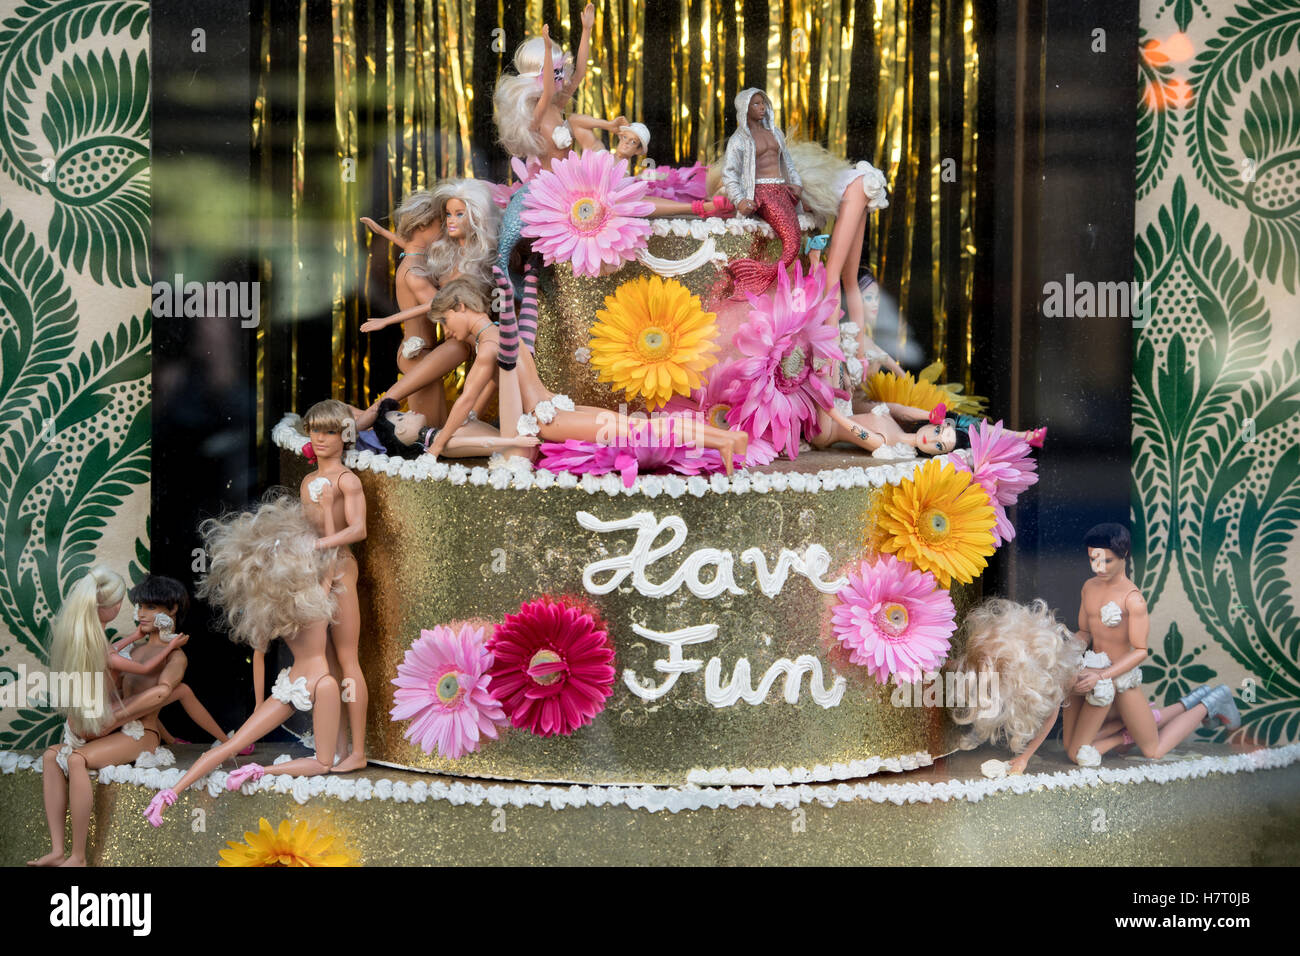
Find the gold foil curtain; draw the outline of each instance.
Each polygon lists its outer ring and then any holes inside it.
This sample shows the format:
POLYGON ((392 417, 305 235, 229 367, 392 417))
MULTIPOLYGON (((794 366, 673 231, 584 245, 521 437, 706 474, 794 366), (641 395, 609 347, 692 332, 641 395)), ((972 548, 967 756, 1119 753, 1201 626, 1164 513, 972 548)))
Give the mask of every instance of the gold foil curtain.
MULTIPOLYGON (((850 131, 851 97, 850 72, 856 44, 869 44, 874 58, 874 153, 845 158, 869 160, 887 172, 895 198, 869 235, 864 263, 898 299, 899 311, 913 331, 933 322, 925 337, 933 354, 969 373, 978 58, 970 0, 772 0, 754 23, 756 5, 724 0, 612 0, 597 6, 588 76, 573 107, 577 111, 637 119, 670 96, 671 149, 656 149, 659 161, 712 160, 734 122, 732 91, 762 82, 779 106, 779 123, 842 154, 863 131, 850 131), (959 115, 946 121, 962 125, 959 155, 941 155, 941 90, 953 82, 963 91, 959 115), (646 65, 647 30, 661 31, 672 23, 667 75, 646 65), (941 24, 951 22, 960 13, 960 76, 952 73, 953 38, 941 36, 941 24), (960 220, 960 243, 940 229, 941 217, 960 220), (759 62, 745 46, 757 37, 766 40, 759 62), (748 76, 746 63, 764 62, 766 77, 748 76), (914 284, 924 276, 931 286, 920 295, 914 284)), ((308 299, 299 288, 305 217, 324 211, 305 209, 304 180, 325 144, 307 114, 332 98, 332 152, 344 175, 326 190, 334 262, 329 264, 334 396, 363 404, 372 399, 371 353, 358 324, 384 305, 367 280, 368 245, 355 228, 360 215, 384 219, 404 195, 446 176, 472 175, 487 159, 504 171, 492 131, 475 126, 474 115, 490 117, 491 83, 476 89, 472 77, 494 76, 524 38, 538 34, 549 9, 552 38, 572 52, 580 34, 579 5, 562 0, 331 0, 327 23, 320 5, 300 1, 288 23, 288 4, 265 2, 253 139, 265 182, 274 179, 266 155, 272 98, 292 76, 294 107, 288 228, 272 230, 293 246, 286 262, 293 290, 273 297, 300 320, 308 299), (266 37, 289 28, 297 33, 296 62, 276 62, 266 37), (309 43, 332 46, 332 75, 308 75, 309 43), (493 32, 483 32, 484 10, 497 19, 493 32), (511 10, 523 20, 504 22, 511 10)), ((297 408, 301 343, 297 329, 289 334, 290 402, 297 408)), ((263 277, 270 281, 271 258, 265 258, 263 277)))

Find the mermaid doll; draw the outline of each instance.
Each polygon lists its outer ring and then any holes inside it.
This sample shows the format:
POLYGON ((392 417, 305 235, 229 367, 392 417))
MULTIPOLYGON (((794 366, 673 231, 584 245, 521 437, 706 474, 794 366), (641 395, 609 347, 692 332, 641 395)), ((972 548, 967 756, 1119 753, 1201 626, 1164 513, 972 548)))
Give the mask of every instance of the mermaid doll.
POLYGON ((758 259, 767 242, 763 236, 756 237, 748 258, 733 261, 726 267, 733 287, 732 299, 742 300, 746 294, 762 295, 773 284, 779 269, 789 268, 800 251, 801 233, 798 217, 802 192, 802 181, 774 119, 770 101, 762 89, 748 88, 736 95, 737 130, 728 140, 722 174, 723 190, 741 216, 757 215, 769 224, 781 240, 783 253, 777 263, 758 259))
POLYGON ((149 610, 141 614, 141 626, 150 640, 137 647, 134 660, 111 654, 104 628, 117 616, 126 590, 121 577, 103 566, 94 566, 76 582, 51 625, 50 667, 53 673, 80 676, 79 692, 70 700, 60 700, 60 709, 66 720, 63 743, 49 747, 43 755, 43 787, 44 805, 51 842, 51 852, 28 863, 34 866, 85 866, 92 796, 89 772, 103 767, 133 762, 139 755, 158 746, 160 738, 156 717, 172 687, 179 685, 185 672, 184 635, 164 645, 149 610), (132 696, 124 706, 115 706, 112 671, 124 672, 123 690, 134 696, 155 686, 163 693, 150 704, 132 696), (70 812, 73 852, 65 855, 65 819, 70 812))
MULTIPOLYGON (((535 316, 540 257, 535 254, 526 262, 521 316, 516 315, 511 296, 503 293, 497 297, 504 303, 500 314, 498 355, 502 436, 539 436, 549 442, 564 442, 570 439, 617 446, 693 444, 719 452, 727 475, 732 472, 734 456, 744 454, 749 444, 746 432, 721 429, 696 421, 664 416, 632 420, 624 413, 595 407, 575 405, 567 396, 549 391, 540 380, 529 347, 520 347, 519 325, 523 316, 535 316)), ((463 310, 448 312, 447 321, 480 325, 488 316, 463 310)), ((510 287, 503 273, 497 273, 498 288, 503 292, 510 287)))
MULTIPOLYGON (((549 169, 553 160, 567 155, 574 142, 573 133, 565 121, 564 111, 585 77, 592 29, 595 19, 594 5, 588 2, 581 15, 582 31, 575 61, 569 54, 553 50, 547 26, 543 26, 541 37, 530 38, 518 47, 513 58, 515 72, 500 75, 494 91, 494 117, 499 141, 511 157, 524 161, 531 157, 538 158, 542 169, 549 169)), ((497 265, 501 272, 508 275, 512 253, 520 240, 523 226, 521 216, 528 189, 526 182, 511 198, 505 210, 498 238, 497 265)))
POLYGON ((250 762, 229 775, 226 786, 232 790, 267 773, 310 776, 328 773, 333 766, 341 711, 340 684, 329 672, 329 624, 337 612, 333 586, 338 554, 333 547, 320 548, 321 540, 297 499, 282 495, 269 498, 256 511, 208 520, 200 527, 209 557, 209 571, 196 592, 221 612, 233 639, 263 653, 274 638, 283 637, 293 656, 292 666, 281 671, 269 693, 227 743, 205 753, 174 786, 155 794, 144 814, 153 827, 161 826, 164 812, 184 790, 284 722, 295 710, 312 712, 316 754, 267 767, 250 762))
MULTIPOLYGON (((395 232, 389 232, 367 217, 360 220, 374 233, 384 237, 402 249, 395 277, 396 298, 399 311, 428 302, 438 289, 424 268, 415 268, 424 261, 428 248, 443 235, 443 210, 437 205, 434 192, 420 189, 406 197, 393 213, 395 232)), ((416 314, 402 323, 403 337, 398 349, 397 366, 404 375, 435 346, 434 327, 425 314, 416 314)), ((430 390, 415 399, 415 408, 434 421, 443 421, 446 413, 445 395, 439 390, 430 390)), ((376 331, 390 323, 365 322, 360 329, 364 332, 376 331)))

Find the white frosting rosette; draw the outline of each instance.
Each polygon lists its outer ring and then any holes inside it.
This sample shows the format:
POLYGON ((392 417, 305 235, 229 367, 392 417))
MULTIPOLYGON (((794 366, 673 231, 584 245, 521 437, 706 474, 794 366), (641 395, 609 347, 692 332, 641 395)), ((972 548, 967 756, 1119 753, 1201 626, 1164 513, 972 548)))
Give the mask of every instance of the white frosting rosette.
POLYGON ((329 479, 324 477, 317 477, 308 483, 308 493, 312 502, 319 502, 320 496, 324 489, 330 485, 329 479))
POLYGON ((517 434, 524 436, 537 436, 539 433, 538 418, 531 414, 525 413, 519 417, 517 424, 517 434))
POLYGON ((999 779, 1007 776, 1009 772, 1010 766, 1009 762, 996 759, 991 759, 983 762, 980 768, 983 776, 990 779, 999 779))
POLYGON ((401 352, 403 356, 408 359, 415 357, 427 344, 423 338, 418 336, 412 336, 405 339, 401 346, 401 352))
POLYGON ((878 210, 888 207, 888 183, 884 173, 866 161, 859 161, 855 168, 862 173, 861 183, 863 191, 868 200, 867 209, 872 210, 878 210))
POLYGON ((1117 627, 1122 621, 1123 615, 1122 608, 1116 602, 1112 601, 1104 605, 1099 612, 1102 623, 1109 627, 1117 627))
POLYGON ((1081 767, 1089 768, 1101 765, 1101 756, 1094 746, 1088 745, 1083 745, 1078 749, 1076 762, 1081 767))

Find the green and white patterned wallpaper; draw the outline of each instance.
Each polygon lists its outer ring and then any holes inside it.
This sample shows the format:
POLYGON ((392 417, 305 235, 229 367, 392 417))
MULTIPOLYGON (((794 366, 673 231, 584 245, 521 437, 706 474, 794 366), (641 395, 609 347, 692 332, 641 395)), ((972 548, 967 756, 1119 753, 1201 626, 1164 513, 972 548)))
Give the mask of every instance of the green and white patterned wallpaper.
MULTIPOLYGON (((133 579, 147 563, 150 466, 149 180, 149 3, 145 0, 0 0, 0 430, 0 684, 44 667, 47 619, 84 568, 98 561, 133 579)), ((38 747, 61 733, 60 721, 29 704, 0 710, 0 749, 38 747)), ((115 624, 129 627, 129 607, 115 624)))
POLYGON ((1132 514, 1137 582, 1151 607, 1153 661, 1143 669, 1157 701, 1171 702, 1197 683, 1227 683, 1235 688, 1245 723, 1233 741, 1275 743, 1300 739, 1300 627, 1296 601, 1300 564, 1300 254, 1300 0, 1255 0, 1246 3, 1143 0, 1138 118, 1136 279, 1149 282, 1155 308, 1134 342, 1132 514))

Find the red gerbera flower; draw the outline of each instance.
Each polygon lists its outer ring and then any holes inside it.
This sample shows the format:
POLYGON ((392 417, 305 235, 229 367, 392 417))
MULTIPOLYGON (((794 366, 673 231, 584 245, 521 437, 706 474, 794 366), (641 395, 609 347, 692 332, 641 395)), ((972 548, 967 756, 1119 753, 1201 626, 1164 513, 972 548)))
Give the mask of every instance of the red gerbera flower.
POLYGON ((567 735, 587 724, 604 709, 615 679, 614 654, 604 622, 584 610, 547 598, 524 603, 517 614, 507 614, 503 623, 497 626, 488 646, 494 660, 490 673, 489 691, 501 704, 514 727, 527 729, 538 736, 567 735))

